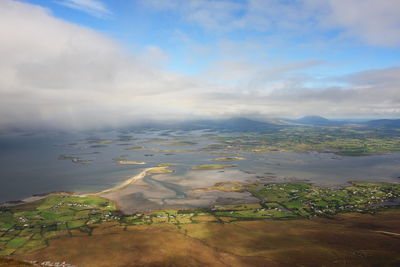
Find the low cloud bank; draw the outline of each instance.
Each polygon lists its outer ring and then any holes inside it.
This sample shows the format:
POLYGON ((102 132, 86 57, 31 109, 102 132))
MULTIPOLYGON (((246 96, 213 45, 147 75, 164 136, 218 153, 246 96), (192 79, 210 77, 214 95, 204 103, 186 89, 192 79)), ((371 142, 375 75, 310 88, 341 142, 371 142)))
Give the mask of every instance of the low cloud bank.
POLYGON ((160 120, 239 116, 250 114, 269 117, 296 116, 311 114, 334 116, 359 116, 393 117, 400 115, 400 68, 372 70, 333 79, 341 86, 311 87, 306 85, 316 80, 304 74, 306 70, 324 62, 314 61, 283 63, 272 68, 267 68, 233 60, 215 63, 206 77, 191 77, 167 71, 161 67, 169 57, 155 45, 135 53, 129 52, 116 41, 95 31, 56 18, 47 10, 39 6, 7 0, 2 0, 0 6, 0 128, 15 127, 45 127, 65 129, 85 129, 99 127, 114 127, 141 122, 151 119, 160 120), (241 81, 233 83, 223 81, 233 78, 241 81))

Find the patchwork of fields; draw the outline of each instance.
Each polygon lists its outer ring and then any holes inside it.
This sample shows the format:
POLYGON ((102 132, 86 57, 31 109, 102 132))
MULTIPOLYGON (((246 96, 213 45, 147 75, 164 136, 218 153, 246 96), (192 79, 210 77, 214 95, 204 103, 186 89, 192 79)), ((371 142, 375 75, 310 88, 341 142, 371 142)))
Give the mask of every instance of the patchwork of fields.
POLYGON ((325 217, 347 212, 373 213, 380 208, 376 204, 383 203, 400 197, 400 184, 354 182, 351 186, 335 189, 315 186, 304 183, 287 183, 243 185, 233 190, 248 191, 260 200, 260 203, 246 204, 216 205, 207 208, 157 211, 148 213, 139 213, 127 215, 120 213, 111 201, 99 197, 62 194, 51 194, 38 201, 27 204, 0 208, 0 255, 22 255, 42 249, 48 246, 50 240, 62 237, 91 236, 93 231, 105 224, 111 223, 121 231, 131 226, 148 225, 173 225, 179 229, 184 225, 212 222, 225 224, 240 221, 273 219, 277 220, 309 218, 317 216, 325 217))

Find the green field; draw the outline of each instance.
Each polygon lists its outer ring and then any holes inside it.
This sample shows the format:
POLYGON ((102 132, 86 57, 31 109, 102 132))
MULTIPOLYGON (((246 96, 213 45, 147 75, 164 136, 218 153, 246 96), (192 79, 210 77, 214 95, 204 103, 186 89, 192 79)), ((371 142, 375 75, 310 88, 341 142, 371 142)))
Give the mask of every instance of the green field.
POLYGON ((341 155, 354 156, 361 156, 379 153, 400 152, 400 139, 398 138, 400 130, 396 129, 389 129, 377 128, 373 129, 347 126, 345 127, 297 127, 284 127, 271 130, 263 133, 239 134, 227 137, 214 137, 215 142, 202 149, 206 151, 254 152, 264 153, 285 152, 302 152, 307 151, 330 152, 341 155))
POLYGON ((75 230, 90 233, 92 224, 118 220, 115 204, 105 199, 97 197, 84 197, 68 195, 52 194, 39 201, 32 203, 9 207, 0 207, 0 255, 7 255, 17 253, 25 253, 45 247, 49 240, 58 237, 71 235, 71 230, 75 230))
POLYGON ((400 184, 359 182, 355 182, 348 186, 338 189, 316 186, 304 183, 279 183, 242 185, 240 189, 249 192, 259 199, 259 203, 221 205, 217 205, 206 208, 175 210, 166 210, 128 215, 124 215, 119 212, 114 204, 106 199, 98 197, 83 197, 75 195, 59 194, 52 194, 40 200, 31 203, 0 208, 0 255, 15 255, 28 253, 48 246, 49 240, 61 237, 72 236, 91 235, 92 231, 106 223, 112 223, 123 227, 141 225, 173 225, 179 228, 183 225, 210 222, 228 223, 234 221, 246 221, 250 220, 310 218, 315 216, 328 217, 340 213, 356 212, 363 213, 372 213, 381 208, 375 205, 400 197, 400 184))

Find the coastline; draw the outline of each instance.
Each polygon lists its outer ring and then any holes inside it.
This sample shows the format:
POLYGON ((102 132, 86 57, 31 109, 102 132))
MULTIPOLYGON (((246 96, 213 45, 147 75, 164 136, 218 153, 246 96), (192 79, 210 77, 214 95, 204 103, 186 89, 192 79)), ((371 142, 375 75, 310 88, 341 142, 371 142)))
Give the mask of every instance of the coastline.
POLYGON ((96 193, 83 194, 79 195, 83 197, 88 196, 98 196, 109 193, 117 191, 127 187, 128 186, 142 179, 147 175, 149 174, 147 173, 157 167, 150 167, 152 168, 148 168, 142 171, 138 174, 132 177, 120 184, 112 188, 101 191, 96 193))
POLYGON ((99 192, 94 193, 78 194, 74 192, 60 191, 54 191, 52 192, 35 194, 29 197, 20 200, 16 200, 8 201, 0 203, 0 207, 4 207, 21 205, 31 203, 42 199, 50 195, 54 194, 58 194, 73 195, 82 197, 93 196, 101 197, 101 195, 117 191, 122 189, 142 179, 147 175, 153 170, 159 167, 151 167, 145 169, 138 174, 126 180, 122 183, 111 188, 103 190, 99 192))
POLYGON ((51 191, 53 192, 35 194, 25 198, 23 198, 19 200, 14 200, 2 202, 0 203, 0 207, 4 207, 20 205, 34 202, 42 199, 48 196, 53 194, 68 195, 74 195, 78 196, 80 195, 73 192, 65 191, 51 191))

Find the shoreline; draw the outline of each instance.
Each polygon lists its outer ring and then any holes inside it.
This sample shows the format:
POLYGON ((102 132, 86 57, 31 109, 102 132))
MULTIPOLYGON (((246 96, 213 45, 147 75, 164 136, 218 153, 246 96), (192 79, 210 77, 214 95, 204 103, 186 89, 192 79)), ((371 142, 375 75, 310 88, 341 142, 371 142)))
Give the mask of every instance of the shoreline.
MULTIPOLYGON (((15 200, 0 202, 0 207, 7 207, 20 205, 27 204, 46 198, 47 196, 56 194, 59 195, 67 195, 83 197, 88 197, 93 196, 98 197, 105 198, 113 202, 118 206, 115 200, 113 200, 105 196, 104 195, 118 191, 123 189, 141 180, 150 174, 155 174, 160 173, 156 171, 160 168, 164 168, 168 169, 168 166, 155 166, 144 169, 137 174, 131 177, 119 184, 111 188, 106 189, 98 192, 90 193, 86 193, 80 194, 75 192, 67 191, 54 191, 46 193, 42 193, 34 194, 28 197, 19 200, 15 200), (152 171, 156 170, 155 172, 152 171)), ((346 185, 352 185, 358 181, 350 180, 346 182, 346 183, 334 186, 330 185, 319 185, 314 182, 308 181, 300 181, 312 185, 317 185, 322 187, 333 188, 340 188, 346 185)), ((209 187, 203 188, 195 188, 190 190, 197 191, 212 191, 213 186, 209 187)), ((395 181, 391 182, 382 182, 387 183, 400 184, 400 181, 395 181)), ((284 183, 292 183, 297 181, 291 181, 289 182, 281 182, 284 183)), ((383 183, 381 182, 368 182, 371 183, 383 183)), ((174 170, 171 171, 174 172, 174 170)))
POLYGON ((120 184, 112 188, 106 189, 96 193, 81 194, 79 195, 83 197, 90 196, 98 196, 109 193, 117 191, 123 189, 132 184, 142 179, 149 174, 148 173, 148 172, 157 167, 150 167, 152 168, 147 168, 142 171, 138 174, 132 177, 120 184))
POLYGON ((47 197, 48 196, 53 194, 66 195, 74 195, 78 196, 79 194, 73 192, 65 191, 51 191, 53 192, 44 193, 34 194, 28 197, 23 198, 19 200, 15 200, 0 202, 0 207, 4 207, 13 206, 31 203, 42 199, 47 197))
POLYGON ((101 195, 117 191, 122 189, 142 179, 146 176, 154 169, 159 167, 151 167, 143 170, 138 174, 126 180, 120 184, 108 189, 103 190, 99 192, 92 193, 78 194, 74 192, 60 191, 54 191, 52 192, 35 194, 29 197, 24 198, 19 200, 6 201, 0 203, 0 207, 5 207, 21 205, 31 203, 45 198, 50 195, 55 194, 61 194, 78 196, 82 197, 93 196, 102 197, 101 195))

